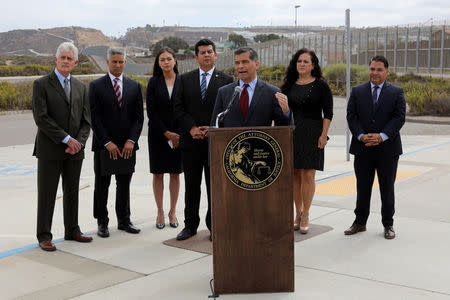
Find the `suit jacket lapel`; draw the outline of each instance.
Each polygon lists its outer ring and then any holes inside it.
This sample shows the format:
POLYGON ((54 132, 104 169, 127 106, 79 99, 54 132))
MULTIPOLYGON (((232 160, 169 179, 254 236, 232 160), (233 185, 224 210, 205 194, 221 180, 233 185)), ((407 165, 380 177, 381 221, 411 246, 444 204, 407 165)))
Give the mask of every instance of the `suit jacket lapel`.
POLYGON ((201 101, 201 95, 199 73, 199 68, 195 69, 193 73, 191 73, 192 78, 190 80, 192 83, 192 87, 196 93, 197 95, 197 99, 200 99, 197 101, 201 101))
MULTIPOLYGON (((212 90, 216 89, 217 83, 217 77, 219 77, 219 76, 216 71, 216 68, 215 68, 210 79, 206 92, 205 99, 205 101, 209 101, 210 99, 208 97, 209 91, 212 90)), ((212 99, 213 101, 216 99, 212 99)))
MULTIPOLYGON (((129 79, 123 75, 122 95, 122 103, 121 107, 119 104, 119 108, 120 106, 122 110, 124 108, 127 102, 127 96, 129 91, 128 86, 129 88, 130 83, 129 79)), ((116 98, 117 100, 117 97, 116 98)), ((118 104, 118 101, 117 102, 118 104)))
POLYGON ((254 89, 253 95, 248 111, 245 120, 248 121, 255 110, 255 108, 258 102, 261 97, 263 85, 258 78, 255 87, 255 91, 254 89))
MULTIPOLYGON (((176 74, 176 75, 173 87, 171 96, 170 97, 170 102, 173 103, 172 101, 177 87, 178 81, 178 74, 176 74)), ((167 96, 169 96, 168 94, 167 92, 167 96)))
POLYGON ((385 81, 382 87, 376 104, 374 108, 376 112, 377 109, 378 111, 379 106, 382 105, 383 97, 384 99, 385 90, 389 87, 389 83, 385 81))
POLYGON ((60 82, 54 71, 53 71, 50 76, 50 79, 52 80, 49 81, 51 85, 55 88, 60 95, 67 103, 68 104, 70 104, 70 99, 68 99, 60 82))
MULTIPOLYGON (((119 107, 121 106, 119 105, 116 93, 115 93, 113 85, 109 76, 109 74, 107 74, 102 78, 104 79, 105 89, 105 90, 109 92, 110 96, 110 98, 113 102, 113 105, 117 105, 119 107)), ((122 99, 124 98, 122 94, 122 99)), ((123 87, 123 91, 125 90, 123 87)))

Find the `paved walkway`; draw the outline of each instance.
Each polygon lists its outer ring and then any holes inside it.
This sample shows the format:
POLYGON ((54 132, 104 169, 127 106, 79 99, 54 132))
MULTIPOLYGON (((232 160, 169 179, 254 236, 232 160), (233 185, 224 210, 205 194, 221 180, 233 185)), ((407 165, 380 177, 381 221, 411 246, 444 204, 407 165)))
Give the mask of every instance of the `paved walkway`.
MULTIPOLYGON (((221 295, 219 299, 428 299, 450 299, 450 238, 450 199, 448 192, 450 177, 450 135, 407 135, 403 137, 405 155, 400 158, 399 171, 403 174, 396 184, 396 205, 395 228, 398 236, 393 240, 384 240, 381 222, 379 192, 374 190, 372 202, 372 211, 367 232, 345 237, 343 231, 352 223, 355 197, 352 181, 352 162, 345 161, 345 136, 333 135, 326 150, 326 171, 317 173, 317 192, 311 211, 311 223, 332 226, 333 230, 295 244, 295 292, 275 294, 221 295)), ((138 153, 137 169, 132 181, 132 221, 143 230, 139 235, 130 235, 116 229, 116 220, 112 216, 110 225, 111 237, 105 240, 96 236, 96 223, 92 216, 93 174, 92 152, 88 152, 83 167, 81 178, 79 221, 82 230, 94 236, 92 244, 82 244, 63 240, 62 208, 61 197, 57 200, 53 223, 53 231, 58 251, 47 253, 37 248, 35 237, 36 199, 36 160, 31 156, 32 144, 0 146, 0 190, 2 203, 0 213, 0 299, 207 299, 211 293, 209 282, 213 277, 212 256, 162 245, 162 241, 172 238, 183 228, 173 229, 168 226, 162 230, 155 229, 156 212, 148 167, 146 142, 142 142, 142 148, 138 153)), ((183 186, 177 211, 180 224, 183 220, 183 186)), ((112 184, 108 209, 114 217, 114 184, 112 184)), ((206 214, 206 198, 202 196, 201 215, 206 214)), ((169 195, 165 194, 164 202, 168 213, 169 195)), ((199 229, 206 229, 203 219, 199 229)))

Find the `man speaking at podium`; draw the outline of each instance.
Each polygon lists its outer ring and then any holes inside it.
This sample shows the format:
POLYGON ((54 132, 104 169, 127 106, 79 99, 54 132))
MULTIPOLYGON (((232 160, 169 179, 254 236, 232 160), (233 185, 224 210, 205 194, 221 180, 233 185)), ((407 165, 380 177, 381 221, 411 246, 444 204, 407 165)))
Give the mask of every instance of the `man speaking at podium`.
POLYGON ((259 66, 258 54, 254 49, 246 47, 235 50, 235 70, 239 78, 238 82, 231 83, 219 89, 210 125, 215 126, 217 121, 219 127, 242 127, 265 126, 271 126, 273 120, 277 126, 289 125, 289 115, 290 111, 286 97, 281 97, 278 101, 275 95, 280 91, 278 88, 263 81, 257 78, 257 70, 259 66), (219 115, 219 120, 216 119, 219 115))

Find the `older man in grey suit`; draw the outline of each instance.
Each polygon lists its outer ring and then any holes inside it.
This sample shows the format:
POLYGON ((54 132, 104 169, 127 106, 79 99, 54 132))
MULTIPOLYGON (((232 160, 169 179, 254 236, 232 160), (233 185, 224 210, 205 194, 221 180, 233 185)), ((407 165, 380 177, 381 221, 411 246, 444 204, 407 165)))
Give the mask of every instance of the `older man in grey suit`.
POLYGON ((92 238, 82 234, 78 225, 78 205, 79 181, 82 164, 84 157, 84 147, 90 132, 90 111, 86 86, 70 74, 78 63, 78 49, 71 43, 65 42, 60 44, 56 52, 55 59, 56 68, 53 72, 35 81, 33 87, 32 106, 34 119, 38 129, 33 153, 38 159, 37 177, 38 185, 37 238, 42 249, 46 251, 53 251, 57 249, 52 242, 51 228, 57 188, 60 176, 62 178, 65 239, 80 242, 90 242, 92 238))
POLYGON ((229 109, 221 118, 220 123, 220 127, 241 127, 264 126, 271 126, 273 120, 276 125, 288 125, 290 112, 286 97, 282 94, 278 88, 263 81, 257 78, 257 70, 259 66, 258 55, 254 49, 245 47, 235 51, 235 70, 239 78, 238 82, 229 84, 219 89, 211 122, 211 125, 215 125, 217 117, 220 113, 229 109), (241 87, 236 89, 237 86, 241 87))

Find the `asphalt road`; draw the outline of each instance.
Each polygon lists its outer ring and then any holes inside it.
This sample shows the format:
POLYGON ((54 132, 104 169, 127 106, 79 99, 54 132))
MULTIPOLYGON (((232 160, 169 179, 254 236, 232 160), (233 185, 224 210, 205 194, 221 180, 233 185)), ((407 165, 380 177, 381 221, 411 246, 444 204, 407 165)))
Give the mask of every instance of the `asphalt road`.
MULTIPOLYGON (((36 131, 36 126, 31 112, 23 112, 21 113, 13 113, 0 115, 0 147, 6 146, 17 145, 30 144, 34 142, 36 131)), ((406 122, 401 131, 401 134, 406 135, 450 135, 450 125, 434 124, 427 124, 406 122)), ((334 114, 329 133, 330 136, 337 135, 346 135, 346 126, 347 126, 345 117, 346 111, 346 106, 345 99, 340 97, 336 97, 334 103, 334 114)), ((142 135, 147 136, 148 128, 148 121, 146 115, 145 118, 142 135)))

